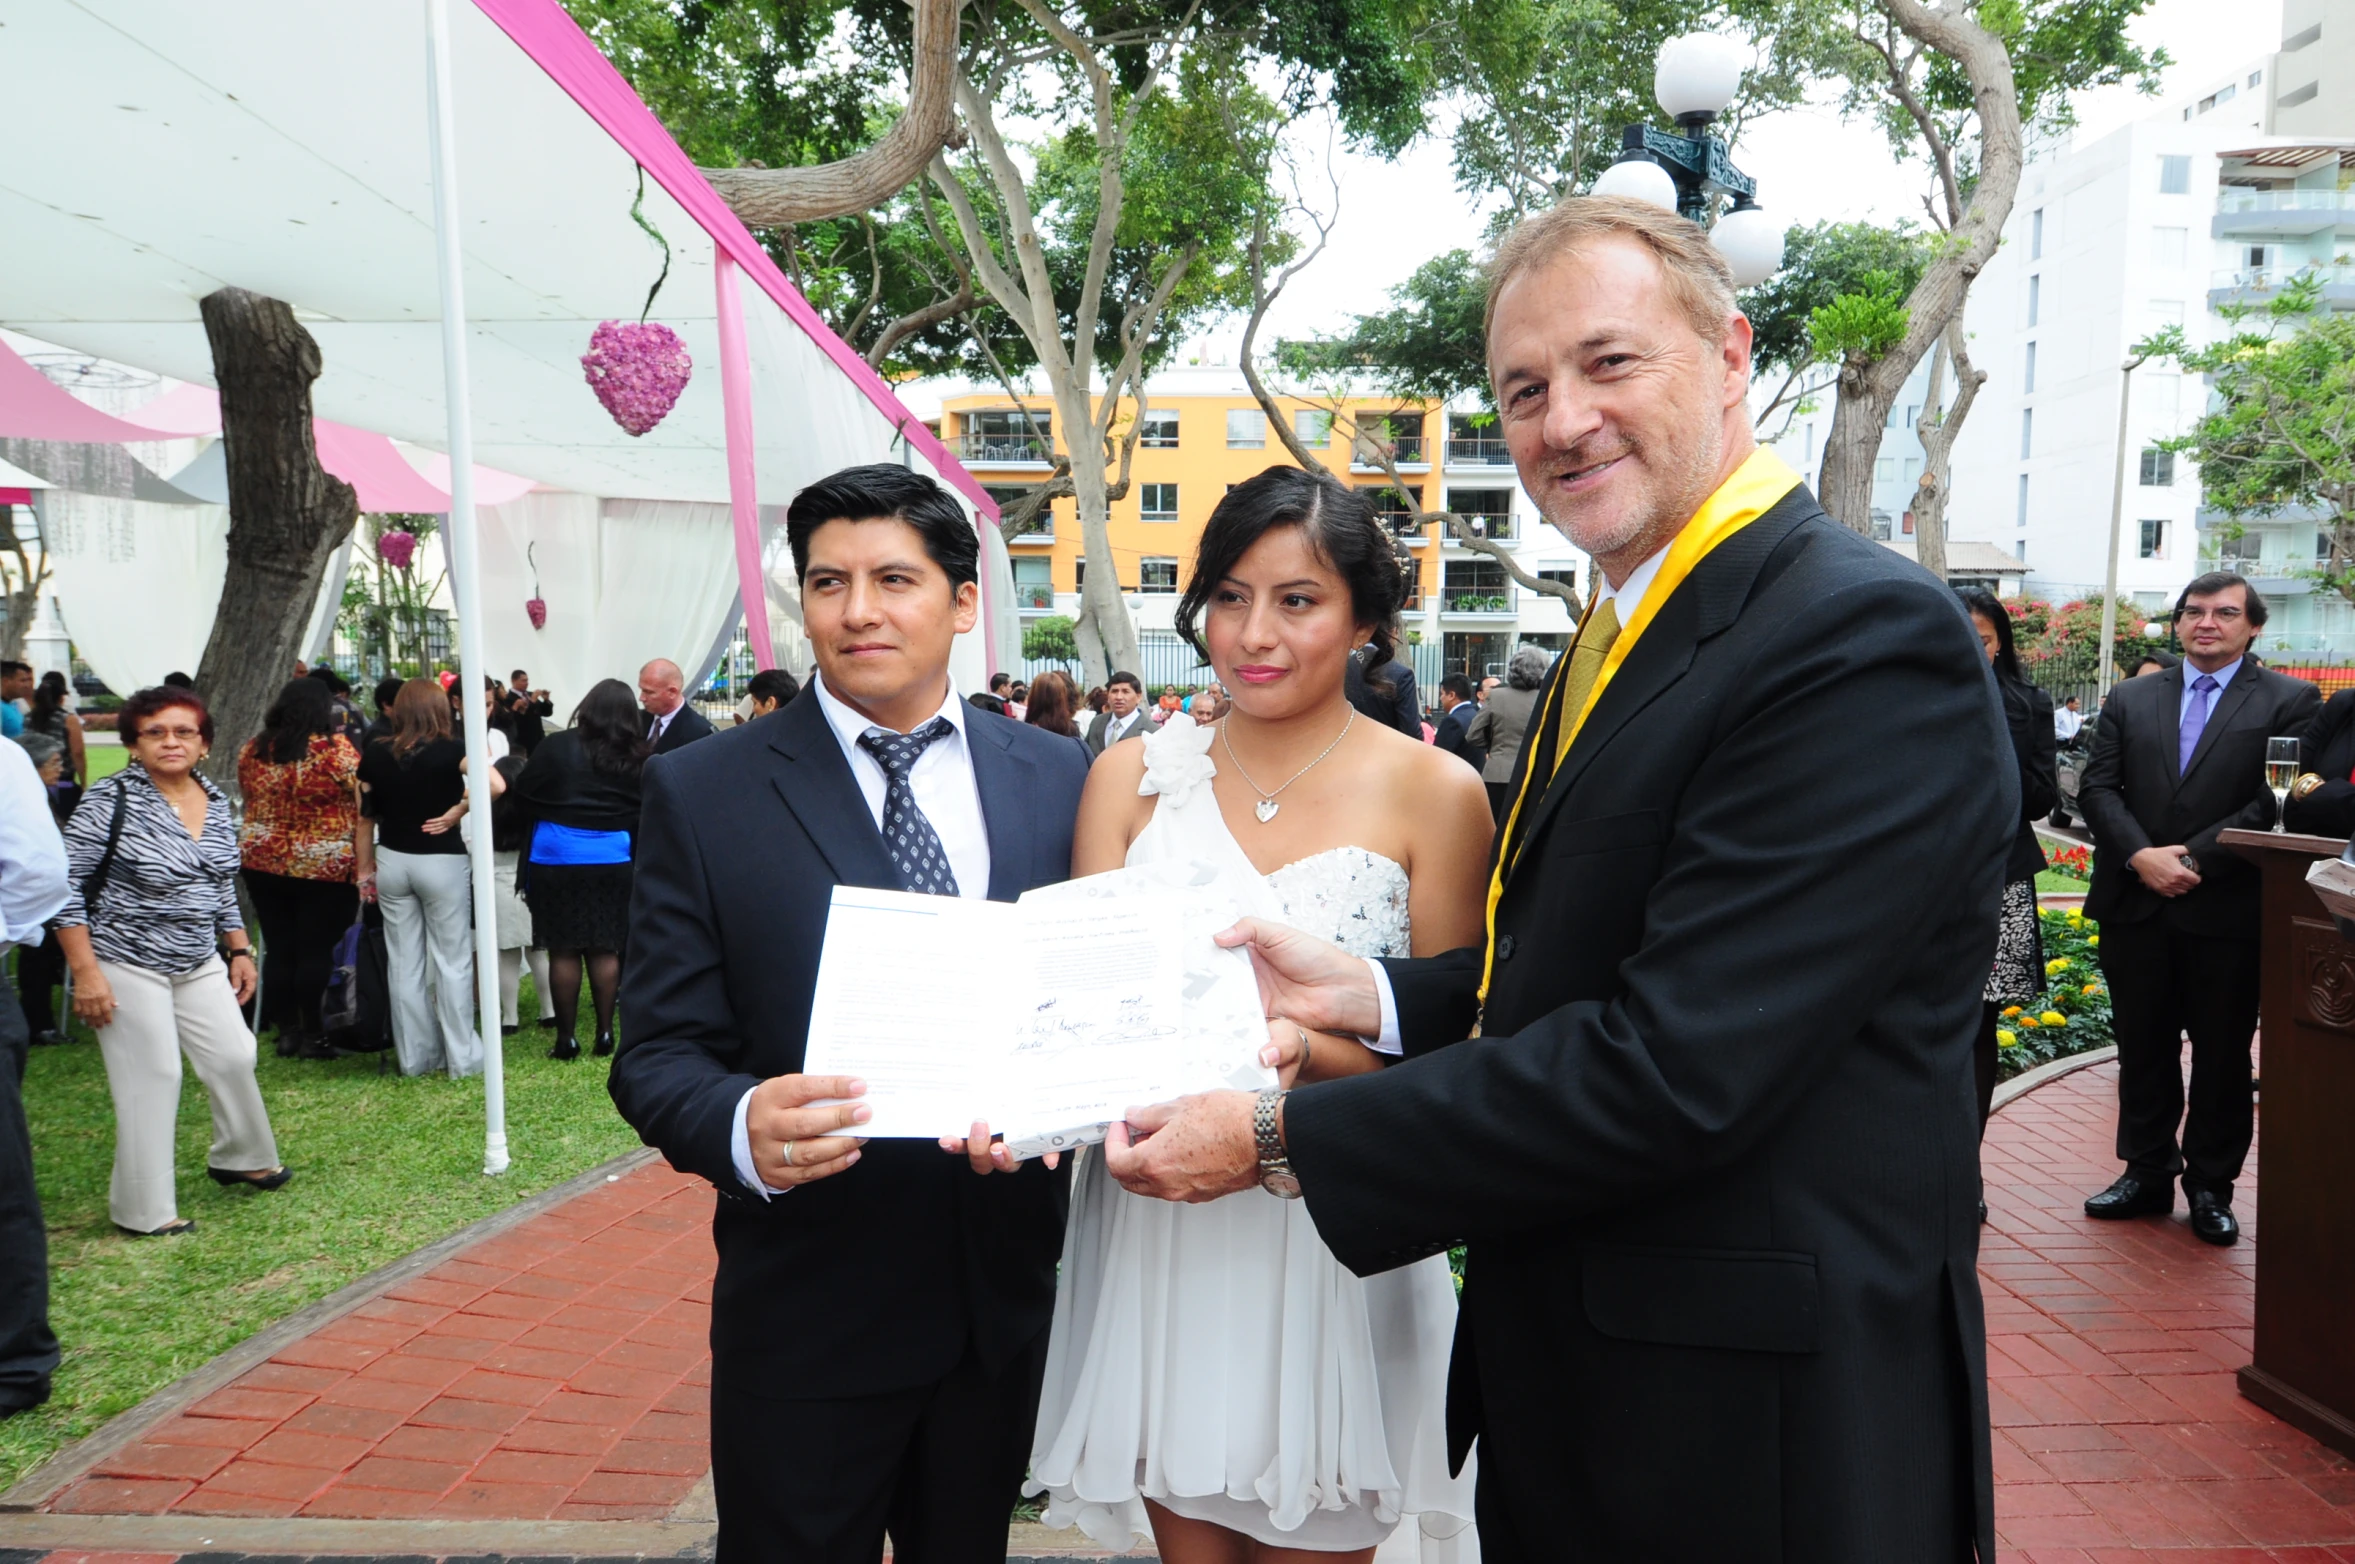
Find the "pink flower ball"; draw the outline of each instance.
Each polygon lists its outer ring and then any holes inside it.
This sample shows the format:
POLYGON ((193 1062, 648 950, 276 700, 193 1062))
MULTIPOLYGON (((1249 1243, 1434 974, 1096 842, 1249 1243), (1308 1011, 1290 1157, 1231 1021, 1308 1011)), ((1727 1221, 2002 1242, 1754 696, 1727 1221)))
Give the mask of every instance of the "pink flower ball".
POLYGON ((406 530, 387 530, 378 538, 376 546, 380 559, 394 569, 407 569, 412 562, 418 543, 416 535, 406 530))
POLYGON ((545 600, 537 597, 526 601, 525 610, 534 630, 544 629, 547 619, 547 606, 545 600))
POLYGON ((692 361, 677 333, 658 323, 623 324, 607 319, 594 330, 588 352, 581 359, 587 381, 606 411, 632 436, 641 436, 653 428, 669 413, 691 378, 692 361))

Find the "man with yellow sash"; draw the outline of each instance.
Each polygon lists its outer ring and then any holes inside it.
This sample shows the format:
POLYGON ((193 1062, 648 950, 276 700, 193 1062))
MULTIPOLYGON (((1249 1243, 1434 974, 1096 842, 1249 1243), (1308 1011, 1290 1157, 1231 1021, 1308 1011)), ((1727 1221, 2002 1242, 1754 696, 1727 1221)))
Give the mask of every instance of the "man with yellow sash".
POLYGON ((1972 1053, 2018 784, 1987 664, 1951 591, 1906 560, 1829 521, 1797 475, 1753 441, 1747 407, 1751 336, 1722 261, 1695 224, 1638 202, 1581 197, 1520 224, 1489 265, 1488 353, 1497 406, 1520 477, 1548 520, 1594 559, 1601 579, 1574 646, 1553 670, 1494 853, 1484 948, 1369 964, 1289 929, 1252 920, 1224 938, 1251 947, 1272 1014, 1404 1050, 1396 1067, 1271 1097, 1218 1092, 1139 1112, 1105 1146, 1108 1171, 1135 1192, 1201 1201, 1255 1184, 1303 1197, 1320 1236, 1351 1269, 1369 1275, 1462 1242, 1468 1252, 1448 1404, 1452 1459, 1479 1442, 1479 1544, 1488 1563, 1915 1564, 1993 1557, 1993 1521, 1982 1304, 1975 1271, 1979 1187, 1972 1053))

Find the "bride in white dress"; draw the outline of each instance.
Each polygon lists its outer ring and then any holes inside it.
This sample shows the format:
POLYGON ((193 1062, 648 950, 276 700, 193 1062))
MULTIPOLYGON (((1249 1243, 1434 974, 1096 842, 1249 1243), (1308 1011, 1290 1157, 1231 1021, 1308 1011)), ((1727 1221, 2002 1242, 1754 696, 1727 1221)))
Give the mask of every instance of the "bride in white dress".
MULTIPOLYGON (((1051 1526, 1079 1525, 1099 1544, 1124 1548, 1149 1525, 1165 1564, 1254 1564, 1370 1557, 1402 1520, 1416 1528, 1430 1564, 1475 1560, 1472 1469, 1448 1475, 1442 1413, 1456 1299, 1444 1256, 1363 1280, 1343 1268, 1318 1237, 1306 1203, 1254 1190, 1193 1206, 1131 1196, 1088 1155, 1076 1176, 1031 1472, 1051 1526)), ((1331 480, 1277 467, 1231 490, 1208 523, 1178 620, 1235 702, 1222 724, 1198 728, 1180 713, 1158 732, 1115 745, 1091 772, 1075 837, 1074 875, 1165 859, 1211 860, 1252 886, 1270 915, 1366 956, 1439 953, 1479 938, 1490 818, 1480 774, 1459 759, 1354 714, 1344 694, 1345 659, 1372 639, 1386 651, 1403 590, 1396 552, 1365 498, 1331 480)), ((1301 1084, 1385 1066, 1364 1044, 1272 1020, 1266 1062, 1301 1084)))

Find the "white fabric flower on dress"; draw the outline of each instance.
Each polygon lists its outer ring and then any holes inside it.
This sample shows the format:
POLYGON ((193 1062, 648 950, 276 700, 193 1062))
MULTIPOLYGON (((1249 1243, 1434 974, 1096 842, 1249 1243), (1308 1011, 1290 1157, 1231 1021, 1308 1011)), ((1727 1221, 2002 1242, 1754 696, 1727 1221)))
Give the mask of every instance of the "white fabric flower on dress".
POLYGON ((1217 770, 1209 752, 1217 732, 1211 725, 1197 725, 1187 713, 1173 712, 1163 726, 1143 738, 1145 769, 1139 788, 1140 796, 1162 795, 1174 805, 1183 805, 1196 787, 1211 780, 1217 770))

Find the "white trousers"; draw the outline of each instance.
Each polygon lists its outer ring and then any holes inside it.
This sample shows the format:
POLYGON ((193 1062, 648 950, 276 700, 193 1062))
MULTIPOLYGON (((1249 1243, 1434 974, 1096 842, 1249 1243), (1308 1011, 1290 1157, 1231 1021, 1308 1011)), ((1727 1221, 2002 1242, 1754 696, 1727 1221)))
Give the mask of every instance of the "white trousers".
POLYGON ((377 857, 377 892, 386 935, 395 1047, 402 1074, 412 1076, 440 1067, 454 1079, 473 1077, 483 1069, 483 1049, 474 1027, 474 966, 469 859, 463 854, 412 854, 380 848, 377 857))
POLYGON ((214 1130, 207 1165, 226 1171, 250 1172, 279 1166, 274 1137, 255 1077, 256 1043, 239 1010, 222 961, 216 956, 186 974, 170 975, 102 959, 98 964, 116 998, 115 1018, 97 1032, 116 1116, 116 1142, 109 1201, 111 1219, 123 1227, 146 1233, 175 1221, 175 1131, 182 1081, 180 1055, 184 1053, 208 1095, 214 1130))
POLYGON ((502 1026, 518 1026, 519 989, 521 972, 527 958, 535 983, 541 1023, 553 1019, 547 951, 536 947, 528 949, 510 947, 499 950, 502 1026))

